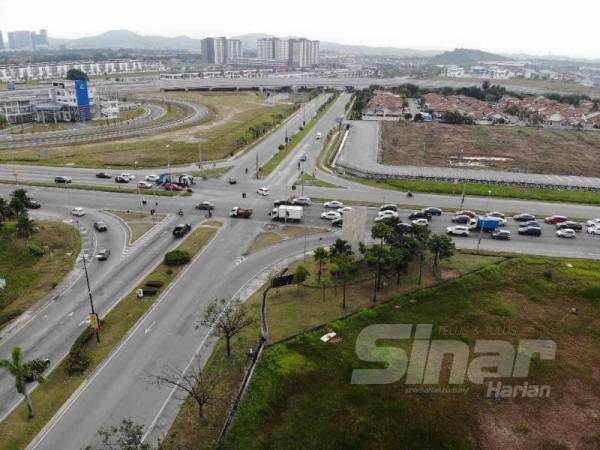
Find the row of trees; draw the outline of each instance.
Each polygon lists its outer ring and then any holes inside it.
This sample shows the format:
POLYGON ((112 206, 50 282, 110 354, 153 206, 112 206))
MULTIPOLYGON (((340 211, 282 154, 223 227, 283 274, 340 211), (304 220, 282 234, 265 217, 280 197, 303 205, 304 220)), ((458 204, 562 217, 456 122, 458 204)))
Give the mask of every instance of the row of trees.
POLYGON ((24 238, 29 238, 34 232, 34 222, 29 216, 27 207, 28 207, 30 200, 25 189, 18 189, 13 191, 9 200, 0 197, 0 230, 8 220, 16 220, 16 230, 17 236, 24 238))

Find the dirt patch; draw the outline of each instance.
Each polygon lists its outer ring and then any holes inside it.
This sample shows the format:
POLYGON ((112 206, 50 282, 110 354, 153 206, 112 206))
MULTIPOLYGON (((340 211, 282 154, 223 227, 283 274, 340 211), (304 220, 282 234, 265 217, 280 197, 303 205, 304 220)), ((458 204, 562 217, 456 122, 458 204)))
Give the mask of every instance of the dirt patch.
POLYGON ((391 123, 387 122, 382 125, 383 160, 384 164, 448 167, 467 167, 477 169, 498 170, 567 175, 597 176, 600 171, 600 133, 590 132, 519 127, 483 126, 451 125, 438 123, 391 123))

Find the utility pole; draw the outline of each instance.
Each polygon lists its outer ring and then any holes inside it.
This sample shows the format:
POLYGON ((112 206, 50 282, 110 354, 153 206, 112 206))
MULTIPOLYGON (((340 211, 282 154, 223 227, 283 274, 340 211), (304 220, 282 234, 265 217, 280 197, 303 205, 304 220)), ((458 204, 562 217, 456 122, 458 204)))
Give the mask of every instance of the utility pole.
POLYGON ((202 162, 202 152, 201 145, 199 142, 198 147, 198 167, 201 168, 202 162))
POLYGON ((166 145, 168 160, 168 169, 169 179, 169 183, 172 183, 171 169, 170 164, 170 145, 168 144, 166 145))
MULTIPOLYGON (((89 275, 88 275, 86 258, 85 253, 85 249, 82 256, 86 281, 91 309, 91 316, 94 316, 97 326, 95 331, 97 343, 101 342, 100 341, 99 329, 100 325, 99 318, 95 311, 92 294, 89 279, 89 275)), ((77 226, 79 230, 79 222, 77 219, 77 226)), ((95 320, 91 318, 90 321, 95 320)))
POLYGON ((258 152, 257 150, 256 157, 256 178, 258 179, 260 178, 259 169, 259 161, 258 152))

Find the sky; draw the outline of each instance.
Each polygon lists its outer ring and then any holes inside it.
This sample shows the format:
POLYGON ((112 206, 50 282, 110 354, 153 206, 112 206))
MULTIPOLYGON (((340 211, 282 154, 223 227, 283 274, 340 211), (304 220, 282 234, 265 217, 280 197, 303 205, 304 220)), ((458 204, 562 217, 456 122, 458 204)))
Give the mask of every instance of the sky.
POLYGON ((96 1, 0 0, 0 31, 47 28, 51 37, 73 38, 94 35, 108 30, 125 29, 148 35, 204 37, 214 35, 231 36, 248 33, 266 33, 281 36, 299 36, 348 44, 443 50, 457 48, 475 48, 492 52, 600 58, 600 42, 597 33, 600 15, 600 0, 506 0, 491 2, 472 0, 431 0, 423 1, 381 0, 377 1, 337 0, 303 0, 295 2, 280 0, 168 0, 104 0, 96 1))

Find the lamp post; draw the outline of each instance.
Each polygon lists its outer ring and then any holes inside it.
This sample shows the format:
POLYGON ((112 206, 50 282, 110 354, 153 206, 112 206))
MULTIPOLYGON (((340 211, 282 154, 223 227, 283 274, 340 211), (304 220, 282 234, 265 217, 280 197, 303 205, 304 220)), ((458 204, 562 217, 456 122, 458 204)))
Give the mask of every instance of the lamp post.
MULTIPOLYGON (((90 285, 86 259, 85 250, 82 256, 84 270, 88 292, 90 302, 91 312, 91 316, 94 316, 94 319, 91 318, 91 320, 95 319, 96 323, 96 330, 95 328, 96 339, 99 344, 100 340, 100 336, 99 334, 100 324, 98 316, 95 311, 92 294, 90 285)), ((78 231, 80 228, 79 219, 75 222, 77 223, 78 231)))
POLYGON ((170 158, 170 145, 168 144, 167 143, 166 147, 168 159, 168 169, 169 179, 169 183, 172 183, 171 175, 170 158))
MULTIPOLYGON (((478 237, 477 250, 481 249, 480 248, 480 244, 481 244, 483 228, 480 223, 479 235, 478 237)), ((486 205, 486 212, 489 212, 489 205, 491 193, 491 190, 488 190, 488 195, 486 205)))

